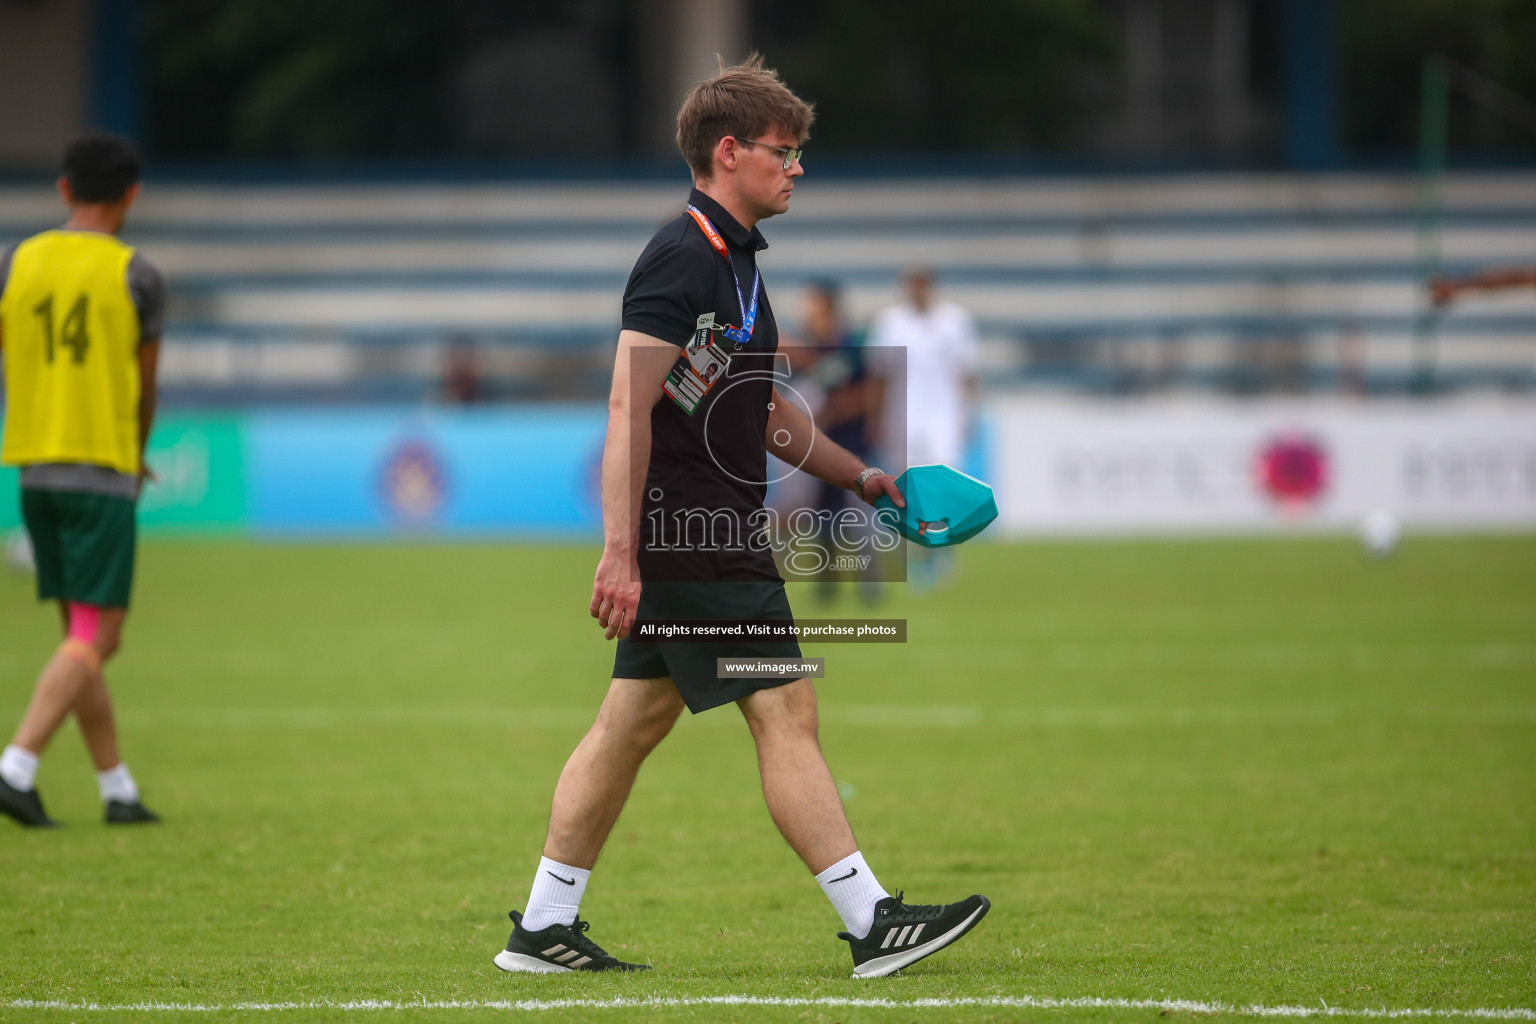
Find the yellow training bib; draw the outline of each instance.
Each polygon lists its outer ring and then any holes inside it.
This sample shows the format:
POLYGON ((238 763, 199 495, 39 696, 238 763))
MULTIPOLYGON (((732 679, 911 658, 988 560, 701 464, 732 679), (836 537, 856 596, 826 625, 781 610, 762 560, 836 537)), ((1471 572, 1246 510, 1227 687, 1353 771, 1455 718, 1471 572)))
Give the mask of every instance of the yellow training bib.
POLYGON ((58 462, 98 464, 134 476, 140 469, 138 410, 141 386, 138 357, 141 323, 128 286, 127 271, 134 249, 112 236, 91 231, 49 231, 22 242, 13 254, 8 280, 0 297, 0 343, 3 347, 6 390, 6 413, 0 447, 0 463, 21 465, 58 462))

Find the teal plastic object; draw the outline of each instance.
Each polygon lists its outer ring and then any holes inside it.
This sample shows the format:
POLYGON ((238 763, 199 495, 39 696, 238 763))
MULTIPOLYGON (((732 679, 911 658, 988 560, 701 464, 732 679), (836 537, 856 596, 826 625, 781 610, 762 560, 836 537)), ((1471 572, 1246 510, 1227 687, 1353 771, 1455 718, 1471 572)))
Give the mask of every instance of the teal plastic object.
POLYGON ((931 548, 955 546, 980 533, 999 515, 992 487, 982 481, 944 465, 912 466, 897 478, 897 485, 906 500, 906 509, 898 509, 888 495, 880 496, 875 503, 878 508, 894 510, 899 516, 897 525, 903 536, 920 545, 931 548))

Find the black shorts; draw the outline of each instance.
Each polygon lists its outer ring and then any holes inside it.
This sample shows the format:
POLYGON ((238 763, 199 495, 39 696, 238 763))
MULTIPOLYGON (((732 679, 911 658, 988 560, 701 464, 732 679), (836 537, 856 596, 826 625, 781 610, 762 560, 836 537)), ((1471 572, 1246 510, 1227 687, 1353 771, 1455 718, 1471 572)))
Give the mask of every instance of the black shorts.
MULTIPOLYGON (((795 679, 718 679, 716 658, 779 657, 801 657, 799 643, 738 640, 702 643, 638 642, 628 638, 618 641, 613 674, 615 678, 647 679, 671 676, 690 711, 696 713, 730 703, 757 691, 791 682, 795 679)), ((653 582, 643 584, 637 619, 794 620, 782 582, 653 582)))

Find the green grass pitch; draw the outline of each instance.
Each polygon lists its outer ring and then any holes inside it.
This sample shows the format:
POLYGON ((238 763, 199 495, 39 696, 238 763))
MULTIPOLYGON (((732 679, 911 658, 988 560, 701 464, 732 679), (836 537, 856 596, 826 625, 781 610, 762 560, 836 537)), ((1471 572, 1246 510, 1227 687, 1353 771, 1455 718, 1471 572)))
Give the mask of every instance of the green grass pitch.
MULTIPOLYGON (((836 917, 763 810, 748 733, 733 707, 684 720, 648 764, 595 874, 583 908, 599 943, 657 968, 640 976, 509 976, 491 965, 526 894, 555 778, 605 690, 612 652, 586 613, 594 549, 481 545, 293 545, 152 541, 141 546, 139 585, 124 652, 110 672, 126 755, 163 827, 121 831, 102 827, 89 763, 71 727, 45 756, 39 787, 67 830, 40 834, 0 825, 0 1020, 369 1020, 1136 1021, 1210 1015, 1212 1008, 955 1005, 982 998, 1196 1000, 1237 1006, 1456 1009, 1536 1007, 1536 537, 1410 538, 1394 559, 1371 563, 1350 540, 968 545, 956 586, 924 596, 897 592, 879 614, 910 619, 908 645, 823 645, 822 740, 864 851, 885 884, 923 902, 987 893, 995 909, 967 940, 891 979, 854 982, 836 917), (525 1012, 504 1008, 238 1010, 237 1004, 733 997, 813 1000, 799 1005, 648 1005, 525 1012), (80 1009, 89 1004, 198 1003, 210 1011, 80 1009), (813 1002, 849 998, 937 1002, 884 1008, 813 1002)), ((28 578, 0 575, 0 727, 8 735, 56 638, 55 612, 32 602, 28 578)), ((818 614, 808 591, 791 588, 800 614, 818 614)))

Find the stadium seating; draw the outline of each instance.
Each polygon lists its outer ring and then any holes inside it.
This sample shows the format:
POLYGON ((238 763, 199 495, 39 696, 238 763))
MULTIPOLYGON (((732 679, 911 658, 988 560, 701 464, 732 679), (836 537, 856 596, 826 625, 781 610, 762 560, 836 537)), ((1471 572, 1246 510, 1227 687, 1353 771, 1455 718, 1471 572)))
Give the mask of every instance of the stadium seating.
MULTIPOLYGON (((805 179, 790 216, 764 226, 773 243, 762 259, 782 325, 796 320, 795 283, 816 277, 843 281, 851 314, 860 321, 894 298, 900 268, 922 262, 938 270, 944 292, 976 313, 986 339, 986 382, 1121 393, 1172 387, 1232 390, 1402 389, 1414 378, 1416 333, 1432 340, 1436 379, 1441 387, 1536 387, 1536 293, 1471 295, 1443 315, 1424 320, 1413 176, 1362 174, 1312 177, 1258 175, 906 180, 805 179)), ((448 347, 471 348, 492 395, 585 398, 602 394, 626 273, 649 234, 678 207, 681 186, 645 181, 568 184, 151 184, 127 234, 165 269, 172 296, 163 373, 168 392, 187 398, 417 400, 437 392, 448 347)), ((1527 174, 1465 173, 1446 180, 1438 257, 1449 271, 1536 263, 1536 180, 1527 174)), ((0 244, 51 224, 58 210, 47 188, 0 187, 0 244)))

